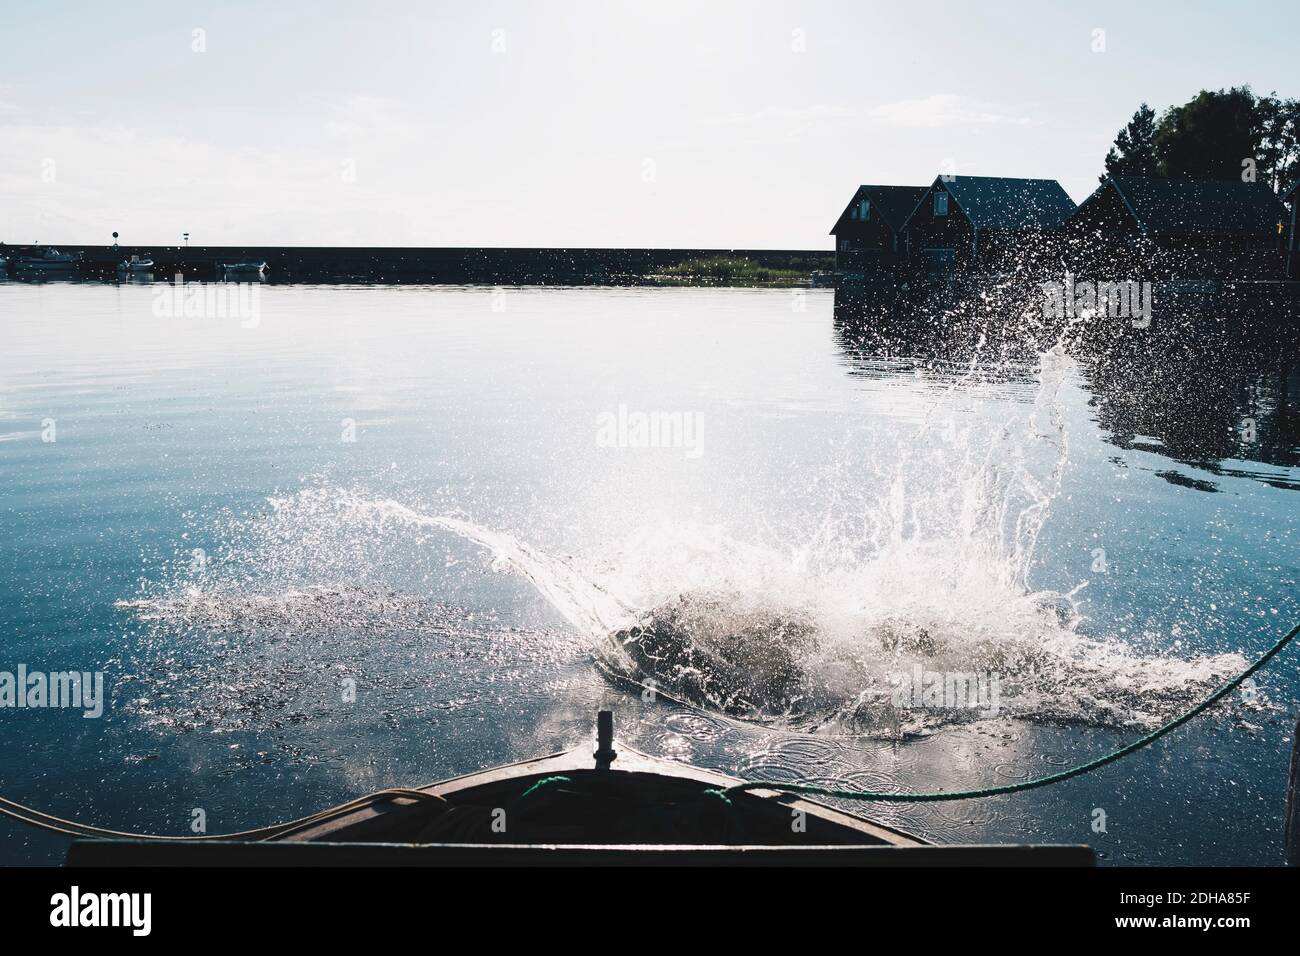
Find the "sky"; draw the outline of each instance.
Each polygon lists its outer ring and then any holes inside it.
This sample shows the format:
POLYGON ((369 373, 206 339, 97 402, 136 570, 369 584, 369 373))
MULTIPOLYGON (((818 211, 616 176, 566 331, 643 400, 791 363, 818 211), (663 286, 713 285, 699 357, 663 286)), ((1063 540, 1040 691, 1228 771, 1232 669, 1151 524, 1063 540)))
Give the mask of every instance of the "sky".
POLYGON ((1161 110, 1204 89, 1249 84, 1257 91, 1300 97, 1300 3, 1285 2, 912 2, 713 0, 529 0, 201 3, 109 2, 13 3, 0 15, 0 241, 102 243, 176 244, 187 231, 193 244, 668 247, 830 249, 830 227, 858 183, 928 184, 938 173, 1056 178, 1077 202, 1094 189, 1108 145, 1142 100, 1161 110))

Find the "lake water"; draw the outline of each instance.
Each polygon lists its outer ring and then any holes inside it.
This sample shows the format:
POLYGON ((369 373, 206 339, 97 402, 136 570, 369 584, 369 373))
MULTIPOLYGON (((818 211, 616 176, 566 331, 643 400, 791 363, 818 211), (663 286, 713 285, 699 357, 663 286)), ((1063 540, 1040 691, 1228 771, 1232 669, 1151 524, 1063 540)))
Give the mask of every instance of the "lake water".
MULTIPOLYGON (((212 834, 289 819, 384 786, 411 785, 589 743, 596 709, 613 708, 621 743, 742 776, 901 791, 975 788, 1038 777, 1116 748, 1205 697, 1300 619, 1300 373, 1291 357, 1224 345, 1211 361, 1103 361, 1057 352, 1006 357, 991 348, 955 358, 872 346, 832 291, 264 286, 251 298, 169 316, 166 286, 0 283, 0 671, 103 671, 107 701, 98 720, 73 709, 0 707, 0 796, 113 829, 186 834, 200 809, 212 834), (678 670, 629 660, 608 634, 665 606, 729 659, 733 681, 699 689, 678 670), (998 708, 899 706, 886 689, 926 672, 998 680, 998 708), (779 666, 795 670, 801 701, 760 700, 773 665, 766 651, 726 646, 729 632, 774 619, 797 624, 779 666), (690 698, 671 701, 614 675, 690 698)), ((1299 687, 1296 653, 1286 652, 1241 695, 1158 744, 1090 776, 1027 794, 972 802, 858 808, 937 842, 1090 842, 1109 863, 1280 864, 1287 763, 1299 687)), ((0 863, 56 862, 65 841, 0 820, 0 863)))

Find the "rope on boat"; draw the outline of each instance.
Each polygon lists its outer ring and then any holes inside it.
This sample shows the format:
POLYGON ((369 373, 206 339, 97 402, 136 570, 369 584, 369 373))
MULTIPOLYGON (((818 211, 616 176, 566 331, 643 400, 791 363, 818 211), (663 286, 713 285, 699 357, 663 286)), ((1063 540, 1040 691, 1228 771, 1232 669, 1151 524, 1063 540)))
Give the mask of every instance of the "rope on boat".
POLYGON ((524 799, 537 792, 546 788, 562 783, 572 783, 572 778, 562 775, 543 777, 537 781, 520 795, 519 799, 524 799))
POLYGON ((113 830, 58 817, 0 797, 0 815, 42 830, 76 838, 81 837, 197 842, 231 840, 260 840, 282 835, 297 829, 318 824, 380 801, 397 798, 446 801, 438 795, 407 788, 390 788, 357 798, 341 805, 298 819, 255 829, 224 834, 182 835, 164 835, 113 830))
MULTIPOLYGON (((1203 713, 1261 669, 1300 633, 1299 623, 1249 667, 1195 707, 1142 738, 1118 750, 1070 769, 1032 780, 1003 786, 947 793, 888 793, 847 790, 778 781, 747 781, 721 790, 705 791, 729 803, 729 793, 765 789, 860 801, 908 803, 950 801, 1013 794, 1064 781, 1103 767, 1147 746, 1203 713)), ((254 840, 267 839, 331 819, 386 799, 444 800, 437 795, 407 788, 389 788, 296 820, 251 830, 215 835, 164 835, 112 830, 62 818, 0 797, 0 816, 63 836, 198 842, 225 840, 254 840)), ((553 777, 535 783, 529 792, 561 780, 553 777)))
POLYGON ((726 788, 725 794, 764 789, 859 801, 909 803, 952 801, 1013 794, 1061 782, 1091 772, 1146 747, 1206 711, 1263 667, 1300 633, 1300 624, 1297 624, 1249 667, 1193 708, 1138 740, 1115 751, 1072 768, 1042 777, 1013 784, 964 791, 920 793, 896 793, 844 790, 814 785, 774 781, 749 781, 726 788))

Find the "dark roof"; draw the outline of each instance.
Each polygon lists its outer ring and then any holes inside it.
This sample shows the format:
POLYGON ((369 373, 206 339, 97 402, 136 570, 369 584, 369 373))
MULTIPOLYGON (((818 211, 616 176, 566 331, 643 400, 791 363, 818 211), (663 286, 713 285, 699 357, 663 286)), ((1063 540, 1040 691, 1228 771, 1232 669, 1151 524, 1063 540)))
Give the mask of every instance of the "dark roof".
POLYGON ((1077 207, 1056 180, 971 176, 957 176, 943 183, 974 227, 981 228, 1046 230, 1058 228, 1077 207))
POLYGON ((831 231, 832 235, 838 231, 842 224, 848 221, 849 211, 864 193, 871 201, 874 208, 889 226, 897 230, 902 226, 929 187, 923 186, 870 185, 861 185, 841 214, 831 231))
POLYGON ((887 222, 896 229, 902 226, 929 187, 923 186, 870 186, 866 188, 870 193, 887 222))
POLYGON ((1151 233, 1175 235, 1216 234, 1225 235, 1273 234, 1285 213, 1280 201, 1269 186, 1262 183, 1249 183, 1234 179, 1223 180, 1111 176, 1101 189, 1113 186, 1142 229, 1151 233))

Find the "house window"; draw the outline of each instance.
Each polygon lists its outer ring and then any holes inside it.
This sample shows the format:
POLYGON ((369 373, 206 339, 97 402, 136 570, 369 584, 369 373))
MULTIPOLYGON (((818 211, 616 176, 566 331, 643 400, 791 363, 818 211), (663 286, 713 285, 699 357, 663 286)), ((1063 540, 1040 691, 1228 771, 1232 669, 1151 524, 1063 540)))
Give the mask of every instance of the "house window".
POLYGON ((839 251, 849 251, 849 239, 841 239, 839 242, 839 251))
POLYGON ((935 192, 934 197, 933 210, 936 217, 948 216, 948 194, 944 192, 935 192))
POLYGON ((857 220, 859 217, 859 208, 855 203, 850 209, 849 214, 849 218, 852 220, 857 220))
POLYGON ((870 214, 870 203, 868 199, 864 198, 859 202, 859 218, 863 221, 868 221, 870 214))

